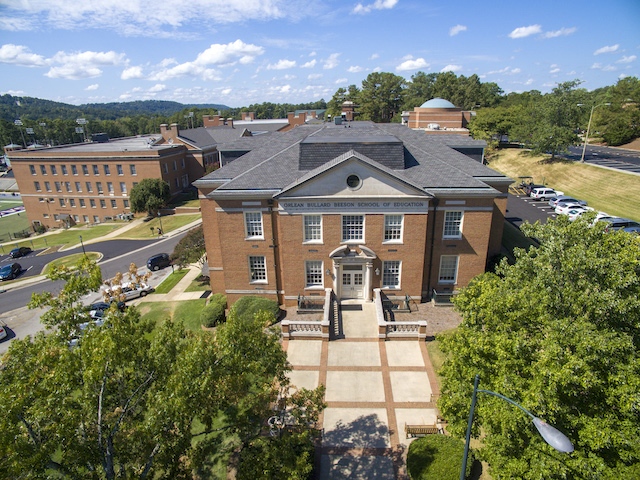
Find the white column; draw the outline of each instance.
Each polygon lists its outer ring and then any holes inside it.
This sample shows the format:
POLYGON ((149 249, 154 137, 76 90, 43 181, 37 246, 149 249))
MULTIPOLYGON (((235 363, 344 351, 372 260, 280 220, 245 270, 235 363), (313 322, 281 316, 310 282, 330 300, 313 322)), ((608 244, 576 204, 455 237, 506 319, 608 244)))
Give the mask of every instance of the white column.
POLYGON ((372 297, 371 295, 372 291, 372 284, 373 284, 372 280, 373 270, 371 262, 367 262, 365 266, 366 270, 365 275, 365 286, 364 284, 365 292, 365 301, 371 301, 372 297))

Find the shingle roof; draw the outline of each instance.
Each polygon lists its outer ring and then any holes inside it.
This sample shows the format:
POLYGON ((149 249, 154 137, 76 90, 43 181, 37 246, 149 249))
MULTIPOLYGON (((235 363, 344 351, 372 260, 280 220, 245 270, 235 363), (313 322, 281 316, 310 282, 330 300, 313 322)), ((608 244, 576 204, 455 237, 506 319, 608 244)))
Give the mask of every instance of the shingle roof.
MULTIPOLYGON (((447 145, 458 139, 434 138, 421 132, 417 132, 399 124, 374 124, 370 122, 352 122, 351 127, 337 126, 332 124, 300 126, 288 132, 270 135, 253 150, 222 168, 202 178, 199 182, 204 185, 209 181, 226 181, 215 191, 215 195, 227 192, 266 190, 282 190, 312 175, 313 169, 300 169, 301 142, 307 144, 330 137, 336 140, 335 144, 354 145, 360 140, 368 138, 395 138, 404 145, 404 164, 402 168, 379 167, 402 181, 418 186, 428 193, 431 189, 439 191, 459 192, 496 195, 497 191, 485 182, 490 179, 509 181, 507 177, 477 162, 447 145)), ((316 168, 322 170, 343 160, 343 151, 316 168)), ((465 145, 482 147, 484 143, 472 140, 464 140, 465 145)), ((368 158, 370 162, 376 161, 368 158)))

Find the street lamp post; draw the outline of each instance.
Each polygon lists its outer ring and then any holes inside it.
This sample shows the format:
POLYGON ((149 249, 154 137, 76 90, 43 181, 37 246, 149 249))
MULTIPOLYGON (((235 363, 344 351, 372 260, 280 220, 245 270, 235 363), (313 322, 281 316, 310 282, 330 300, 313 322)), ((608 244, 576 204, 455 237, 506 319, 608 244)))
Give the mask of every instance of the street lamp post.
MULTIPOLYGON (((593 106, 591 109, 591 111, 585 138, 582 155, 581 158, 581 163, 584 163, 584 160, 586 148, 588 142, 588 138, 590 130, 590 127, 592 120, 593 113, 595 109, 596 108, 600 106, 607 105, 611 105, 611 103, 604 103, 593 106)), ((583 106, 584 104, 579 103, 581 104, 576 104, 579 106, 583 106)))
POLYGON ((83 253, 86 257, 86 253, 82 238, 81 234, 79 237, 81 244, 83 252, 83 253))
POLYGON ((460 480, 464 480, 466 470, 472 425, 477 395, 478 392, 498 397, 514 405, 531 417, 533 423, 545 442, 557 450, 563 453, 569 453, 573 452, 574 448, 570 440, 564 434, 531 413, 523 407, 514 401, 500 394, 486 390, 478 389, 479 375, 476 375, 474 385, 466 435, 466 439, 462 467, 460 476, 460 480))

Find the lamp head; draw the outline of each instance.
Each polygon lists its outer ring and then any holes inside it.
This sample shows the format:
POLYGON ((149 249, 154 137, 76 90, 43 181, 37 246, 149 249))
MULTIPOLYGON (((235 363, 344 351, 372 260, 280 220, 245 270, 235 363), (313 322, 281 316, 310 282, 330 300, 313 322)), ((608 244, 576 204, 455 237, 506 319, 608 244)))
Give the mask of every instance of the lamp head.
POLYGON ((544 421, 534 416, 533 423, 543 438, 550 446, 563 453, 570 453, 574 451, 574 448, 571 442, 565 435, 555 428, 551 426, 544 421))

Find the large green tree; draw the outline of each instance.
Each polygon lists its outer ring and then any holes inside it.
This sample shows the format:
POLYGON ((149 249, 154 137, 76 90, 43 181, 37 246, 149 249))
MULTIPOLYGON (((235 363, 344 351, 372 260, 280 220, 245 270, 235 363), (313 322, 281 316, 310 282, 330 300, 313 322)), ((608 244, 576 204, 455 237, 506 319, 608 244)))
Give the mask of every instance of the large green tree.
POLYGON ((443 338, 443 349, 449 356, 441 371, 443 381, 439 406, 449 422, 449 432, 463 437, 466 427, 475 375, 479 374, 481 388, 500 393, 514 400, 567 435, 576 447, 571 456, 555 451, 542 440, 526 415, 498 398, 487 396, 478 397, 473 436, 482 436, 481 456, 488 462, 495 477, 530 479, 623 479, 640 478, 640 402, 640 243, 637 236, 623 232, 606 233, 602 222, 592 227, 586 219, 571 222, 564 217, 543 225, 523 225, 523 231, 540 241, 540 247, 517 251, 515 265, 501 262, 495 275, 488 273, 476 278, 453 301, 464 320, 452 335, 443 338))
POLYGON ((575 80, 559 84, 538 102, 528 107, 521 118, 517 120, 517 126, 511 130, 512 136, 537 153, 550 153, 552 159, 558 154, 566 151, 567 147, 579 143, 576 131, 578 123, 580 93, 576 91, 581 81, 575 80))
POLYGON ((405 82, 404 78, 391 73, 383 72, 372 72, 362 83, 362 87, 360 91, 359 99, 361 103, 361 118, 364 120, 369 120, 379 123, 389 123, 395 115, 400 112, 404 94, 405 82))
POLYGON ((178 243, 175 247, 171 257, 174 262, 181 267, 185 267, 191 263, 198 263, 203 266, 206 257, 204 257, 206 251, 203 226, 201 224, 200 226, 189 231, 178 243))
POLYGON ((13 341, 5 357, 0 375, 0 403, 4 406, 0 419, 0 468, 6 478, 48 478, 52 475, 68 478, 191 478, 198 475, 207 458, 222 448, 219 434, 229 432, 248 442, 261 432, 267 418, 273 415, 272 405, 280 398, 302 425, 316 419, 322 406, 321 398, 310 393, 287 400, 289 385, 285 374, 288 368, 278 333, 264 328, 272 320, 265 312, 241 321, 232 315, 215 333, 186 331, 180 320, 166 321, 156 326, 141 320, 134 306, 121 313, 114 307, 104 316, 104 325, 87 327, 75 348, 69 348, 69 342, 81 321, 88 321, 77 300, 84 294, 99 287, 100 268, 84 259, 75 271, 60 267, 53 276, 68 280, 61 294, 54 298, 50 295, 35 296, 32 305, 50 306, 46 325, 56 326, 52 333, 13 341))
POLYGON ((155 216, 160 208, 167 202, 170 196, 170 188, 167 182, 156 178, 145 178, 132 188, 130 194, 130 204, 132 213, 147 212, 149 216, 155 216))

